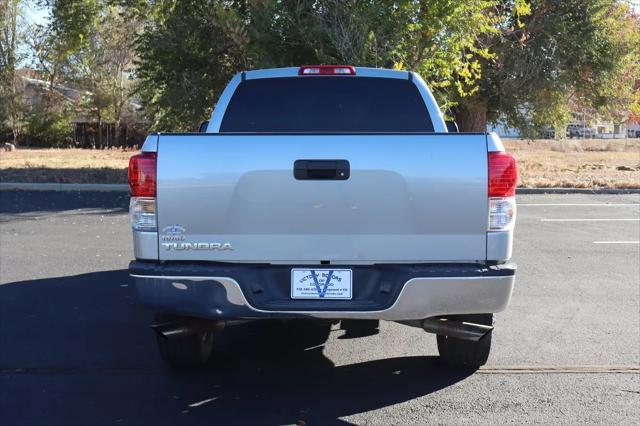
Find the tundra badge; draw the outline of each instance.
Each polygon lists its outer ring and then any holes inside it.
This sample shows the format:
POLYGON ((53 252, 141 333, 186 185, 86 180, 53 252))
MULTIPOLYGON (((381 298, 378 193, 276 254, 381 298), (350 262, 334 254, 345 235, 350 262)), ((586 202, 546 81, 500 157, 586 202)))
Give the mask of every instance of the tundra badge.
POLYGON ((233 250, 231 243, 218 243, 196 242, 191 243, 189 242, 164 242, 160 244, 167 250, 185 251, 188 250, 216 250, 220 251, 233 250))

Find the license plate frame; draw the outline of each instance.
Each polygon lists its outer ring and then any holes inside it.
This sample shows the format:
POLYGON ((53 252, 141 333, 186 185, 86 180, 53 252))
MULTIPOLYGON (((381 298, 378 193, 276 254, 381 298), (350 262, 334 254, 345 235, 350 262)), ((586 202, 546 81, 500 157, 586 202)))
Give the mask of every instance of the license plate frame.
POLYGON ((321 268, 317 269, 305 268, 291 268, 291 280, 290 295, 292 299, 317 300, 351 300, 353 296, 353 274, 351 269, 329 268, 321 268))

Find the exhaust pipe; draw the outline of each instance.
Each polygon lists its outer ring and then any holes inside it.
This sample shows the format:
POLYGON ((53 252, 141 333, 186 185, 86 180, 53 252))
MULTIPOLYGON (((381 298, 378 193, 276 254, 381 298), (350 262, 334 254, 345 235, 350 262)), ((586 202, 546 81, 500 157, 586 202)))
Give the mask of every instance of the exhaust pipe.
POLYGON ((206 332, 221 331, 225 326, 225 321, 218 321, 192 318, 188 318, 183 320, 175 322, 169 322, 157 324, 153 324, 151 328, 162 337, 168 339, 173 339, 206 332))
POLYGON ((433 318, 428 318, 422 321, 422 327, 425 331, 439 335, 442 335, 458 339, 478 342, 479 341, 493 330, 493 326, 458 321, 435 317, 433 318))

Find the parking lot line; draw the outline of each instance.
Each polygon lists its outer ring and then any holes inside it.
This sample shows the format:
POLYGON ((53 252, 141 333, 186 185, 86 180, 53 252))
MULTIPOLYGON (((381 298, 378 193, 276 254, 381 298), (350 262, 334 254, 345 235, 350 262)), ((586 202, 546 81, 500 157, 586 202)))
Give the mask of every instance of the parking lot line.
POLYGON ((593 241, 594 244, 640 244, 640 241, 593 241))
POLYGON ((640 206, 640 203, 519 203, 516 205, 521 206, 567 206, 571 207, 578 206, 586 206, 590 207, 597 206, 607 207, 630 206, 640 206))
MULTIPOLYGON (((482 374, 564 374, 571 373, 620 374, 640 375, 640 366, 636 365, 587 365, 517 365, 495 366, 489 365, 481 367, 475 373, 482 374)), ((48 367, 15 367, 11 368, 0 368, 0 375, 30 375, 34 374, 45 375, 84 375, 104 373, 129 375, 134 374, 145 374, 163 373, 163 369, 150 367, 118 368, 90 367, 82 368, 48 367)), ((196 402, 194 406, 202 405, 218 398, 213 398, 196 402)))
POLYGON ((615 221, 640 221, 640 218, 542 218, 541 221, 544 222, 594 222, 615 221))

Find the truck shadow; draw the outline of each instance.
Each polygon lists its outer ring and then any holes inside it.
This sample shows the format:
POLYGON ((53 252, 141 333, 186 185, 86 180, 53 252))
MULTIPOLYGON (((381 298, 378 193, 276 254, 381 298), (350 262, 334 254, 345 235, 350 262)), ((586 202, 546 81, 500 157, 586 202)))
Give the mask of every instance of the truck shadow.
POLYGON ((8 221, 11 218, 27 218, 31 216, 55 212, 74 211, 82 208, 84 214, 121 214, 128 211, 129 197, 128 192, 107 191, 103 192, 95 191, 16 191, 2 190, 0 194, 0 221, 8 221), (2 220, 2 216, 7 217, 2 220))
POLYGON ((474 371, 450 370, 438 365, 434 357, 404 357, 363 362, 338 366, 323 354, 323 345, 332 331, 330 325, 263 321, 229 327, 220 335, 218 353, 205 368, 178 372, 167 369, 156 354, 154 337, 149 327, 153 314, 136 302, 132 285, 125 269, 64 277, 8 283, 0 286, 0 424, 218 424, 294 424, 301 420, 309 424, 343 424, 342 417, 378 409, 424 396, 465 379, 474 371))

